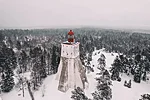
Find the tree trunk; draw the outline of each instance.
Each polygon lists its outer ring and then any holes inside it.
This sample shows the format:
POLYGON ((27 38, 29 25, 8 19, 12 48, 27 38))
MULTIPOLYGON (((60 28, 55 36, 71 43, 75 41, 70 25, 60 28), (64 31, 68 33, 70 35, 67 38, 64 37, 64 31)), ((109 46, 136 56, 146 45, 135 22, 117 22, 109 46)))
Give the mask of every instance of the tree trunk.
POLYGON ((48 59, 48 75, 50 75, 50 63, 48 59))
POLYGON ((30 83, 27 81, 26 81, 29 93, 32 100, 35 100, 32 92, 30 87, 30 83))
POLYGON ((24 96, 24 85, 22 80, 22 86, 23 98, 24 96))

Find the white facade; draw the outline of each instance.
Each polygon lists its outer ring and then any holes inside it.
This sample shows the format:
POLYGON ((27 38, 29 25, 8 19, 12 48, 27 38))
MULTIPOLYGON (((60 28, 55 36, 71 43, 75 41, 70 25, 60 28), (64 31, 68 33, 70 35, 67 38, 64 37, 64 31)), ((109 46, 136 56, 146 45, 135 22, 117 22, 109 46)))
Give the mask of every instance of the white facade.
POLYGON ((61 56, 67 58, 77 58, 75 57, 79 56, 79 42, 77 42, 73 44, 63 43, 61 45, 61 56))
POLYGON ((86 78, 85 71, 82 65, 79 55, 79 42, 78 42, 73 44, 63 43, 61 45, 61 57, 59 66, 58 71, 56 76, 56 80, 60 81, 59 82, 58 90, 65 92, 66 91, 70 88, 75 89, 73 88, 80 87, 83 89, 85 88, 84 83, 85 80, 86 82, 86 78))

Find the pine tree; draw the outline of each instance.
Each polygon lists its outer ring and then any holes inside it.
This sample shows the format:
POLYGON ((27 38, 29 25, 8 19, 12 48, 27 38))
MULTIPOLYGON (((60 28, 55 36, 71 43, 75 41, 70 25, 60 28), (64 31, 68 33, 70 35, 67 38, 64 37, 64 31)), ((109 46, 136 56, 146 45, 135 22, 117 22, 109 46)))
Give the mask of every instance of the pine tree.
POLYGON ((125 80, 124 82, 124 86, 127 86, 127 81, 125 80))
POLYGON ((5 63, 6 59, 2 51, 0 51, 0 72, 3 73, 5 67, 5 63))
POLYGON ((136 64, 140 62, 141 60, 141 55, 139 54, 135 56, 135 62, 136 64))
POLYGON ((138 83, 142 82, 141 81, 141 74, 142 76, 141 67, 142 67, 141 64, 138 64, 136 69, 135 70, 134 77, 134 81, 138 83))
POLYGON ((120 79, 119 74, 119 73, 124 71, 123 70, 122 64, 118 57, 114 60, 114 61, 112 65, 111 71, 112 73, 111 78, 112 80, 116 80, 120 79))
POLYGON ((15 69, 17 65, 17 63, 16 59, 15 54, 12 48, 8 48, 5 44, 3 44, 1 52, 2 52, 2 56, 3 54, 6 61, 7 60, 8 63, 9 61, 9 67, 13 69, 15 69))
POLYGON ((4 39, 4 35, 1 29, 0 31, 0 49, 2 44, 2 43, 4 39))
POLYGON ((142 70, 141 68, 142 72, 143 76, 142 74, 142 80, 145 81, 146 81, 147 76, 147 72, 149 72, 150 70, 150 63, 146 57, 142 62, 143 62, 142 66, 142 70))
POLYGON ((15 65, 13 57, 15 57, 13 50, 10 48, 6 48, 8 47, 4 44, 3 43, 2 49, 0 53, 0 61, 1 69, 2 77, 2 81, 1 88, 3 92, 9 92, 14 86, 13 70, 12 69, 16 67, 16 63, 15 65))
POLYGON ((112 85, 110 78, 109 72, 106 70, 101 73, 103 74, 100 74, 100 76, 96 78, 97 83, 96 90, 93 94, 92 92, 93 100, 111 100, 112 96, 112 91, 110 87, 111 83, 112 85))
POLYGON ((43 54, 41 57, 41 63, 40 76, 42 78, 46 78, 47 77, 46 70, 46 65, 45 56, 43 54))
POLYGON ((9 46, 9 47, 13 48, 13 43, 10 37, 8 37, 7 43, 9 46))
POLYGON ((111 100, 112 96, 111 90, 112 91, 108 83, 104 82, 107 80, 99 80, 98 84, 97 85, 97 89, 93 94, 92 92, 93 100, 111 100))
POLYGON ((106 59, 104 55, 105 54, 101 54, 100 58, 98 60, 99 67, 100 69, 104 69, 106 65, 106 63, 105 59, 106 59))
POLYGON ((25 51, 23 50, 22 49, 20 55, 19 59, 19 63, 21 72, 23 72, 27 71, 27 55, 25 51))
POLYGON ((119 55, 120 62, 122 66, 122 72, 126 72, 125 73, 129 74, 128 71, 129 71, 128 68, 129 70, 128 60, 125 55, 119 55))
POLYGON ((143 77, 142 76, 143 81, 146 81, 146 72, 144 72, 143 77))
POLYGON ((94 70, 91 66, 92 56, 92 54, 88 54, 87 61, 86 65, 85 66, 87 70, 88 73, 93 72, 94 72, 94 70))
MULTIPOLYGON (((8 92, 12 90, 15 84, 14 82, 13 73, 12 69, 8 66, 7 67, 4 72, 2 76, 2 83, 1 88, 3 92, 8 92)), ((5 67, 6 67, 6 66, 5 65, 5 67)))
POLYGON ((21 50, 21 45, 20 41, 17 41, 16 48, 19 50, 21 50))
POLYGON ((150 94, 143 94, 142 96, 141 94, 141 99, 138 100, 150 100, 150 94))
POLYGON ((131 80, 129 80, 128 84, 128 88, 132 88, 131 87, 132 83, 131 85, 131 80))
POLYGON ((45 49, 43 50, 42 51, 41 47, 36 47, 32 50, 31 48, 30 53, 31 58, 32 56, 32 61, 33 63, 31 76, 32 78, 33 88, 34 90, 39 88, 37 87, 42 84, 42 79, 46 78, 47 77, 46 68, 46 50, 45 49))
POLYGON ((79 87, 77 87, 73 92, 72 90, 72 94, 71 98, 74 100, 90 100, 85 94, 83 90, 79 87))
POLYGON ((48 75, 50 75, 50 60, 51 62, 50 57, 50 53, 47 54, 47 60, 48 64, 47 68, 48 66, 48 75))
POLYGON ((57 61, 56 48, 57 47, 53 46, 52 53, 52 60, 51 64, 52 66, 51 67, 54 74, 56 73, 56 68, 57 64, 56 66, 57 61))
POLYGON ((91 60, 92 62, 92 53, 89 53, 88 56, 87 60, 90 62, 91 60))
POLYGON ((33 66, 31 75, 32 79, 33 87, 34 90, 37 89, 38 83, 40 83, 41 82, 40 73, 39 74, 41 67, 40 59, 38 58, 36 58, 36 60, 33 66))
POLYGON ((56 72, 57 72, 60 60, 60 58, 61 48, 57 46, 56 49, 56 72))

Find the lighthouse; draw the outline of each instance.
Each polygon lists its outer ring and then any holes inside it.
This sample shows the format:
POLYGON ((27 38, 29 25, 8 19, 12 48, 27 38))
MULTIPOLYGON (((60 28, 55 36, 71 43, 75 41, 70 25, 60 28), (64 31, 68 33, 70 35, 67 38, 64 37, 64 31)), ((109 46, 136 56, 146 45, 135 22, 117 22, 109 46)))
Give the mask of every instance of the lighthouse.
POLYGON ((74 33, 71 29, 68 33, 68 41, 61 43, 61 56, 59 65, 58 70, 56 77, 56 80, 58 80, 58 90, 63 91, 61 92, 65 92, 70 88, 75 89, 77 87, 81 87, 79 88, 85 89, 85 82, 87 82, 87 80, 85 70, 81 62, 79 55, 79 47, 80 43, 79 42, 75 42, 74 33))

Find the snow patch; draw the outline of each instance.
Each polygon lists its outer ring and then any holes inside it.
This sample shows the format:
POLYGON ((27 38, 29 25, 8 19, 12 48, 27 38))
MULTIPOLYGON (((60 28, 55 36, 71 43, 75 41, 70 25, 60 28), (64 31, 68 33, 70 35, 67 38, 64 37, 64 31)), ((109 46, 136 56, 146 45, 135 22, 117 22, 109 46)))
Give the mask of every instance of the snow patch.
MULTIPOLYGON (((141 95, 146 93, 150 93, 150 84, 147 83, 142 81, 140 84, 138 83, 133 82, 132 77, 129 77, 123 74, 122 73, 121 79, 122 77, 122 81, 121 82, 115 81, 113 81, 112 92, 113 96, 112 100, 138 100, 141 96, 141 95), (131 78, 132 82, 131 88, 124 87, 124 82, 125 80, 129 81, 131 78)), ((34 93, 35 100, 71 100, 71 93, 72 89, 70 89, 65 93, 58 91, 58 81, 55 80, 56 75, 50 75, 52 76, 48 76, 44 81, 43 84, 39 90, 34 93), (44 97, 43 95, 44 92, 44 97)), ((87 88, 85 90, 85 94, 90 98, 92 98, 91 92, 92 93, 95 91, 96 87, 97 84, 95 79, 94 78, 96 77, 96 73, 100 70, 97 70, 98 63, 97 61, 101 54, 104 54, 106 58, 106 68, 109 69, 115 58, 118 54, 116 53, 106 53, 104 49, 100 50, 95 50, 93 53, 91 64, 92 65, 94 65, 94 70, 93 74, 92 72, 88 74, 87 75, 88 80, 89 84, 87 84, 87 88)), ((1 94, 1 96, 3 99, 4 100, 31 100, 31 99, 27 90, 25 90, 25 97, 22 97, 22 95, 18 96, 18 94, 22 94, 22 92, 20 90, 18 93, 18 91, 14 89, 14 90, 10 92, 5 94, 1 94)), ((29 73, 26 73, 25 76, 30 79, 29 73)))

